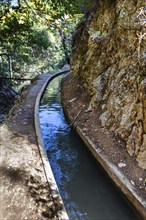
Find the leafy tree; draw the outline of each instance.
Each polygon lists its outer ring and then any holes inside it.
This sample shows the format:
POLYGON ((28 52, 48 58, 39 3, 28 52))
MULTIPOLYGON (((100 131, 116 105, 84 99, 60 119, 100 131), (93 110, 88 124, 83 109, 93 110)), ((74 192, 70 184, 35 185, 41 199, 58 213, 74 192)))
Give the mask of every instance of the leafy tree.
POLYGON ((17 7, 14 9, 11 7, 9 2, 3 2, 1 3, 0 12, 0 43, 1 41, 0 48, 1 53, 0 55, 5 57, 4 60, 5 60, 7 56, 8 62, 8 63, 10 75, 12 78, 12 69, 11 60, 13 56, 14 56, 17 49, 17 48, 26 43, 29 37, 30 29, 32 25, 32 18, 26 8, 23 8, 17 7))
POLYGON ((29 70, 34 69, 37 62, 37 69, 43 70, 48 67, 48 70, 52 70, 61 66, 67 60, 69 60, 70 54, 71 34, 74 29, 76 24, 81 16, 81 11, 83 11, 83 4, 87 0, 75 0, 77 1, 67 0, 21 0, 15 1, 5 0, 0 1, 0 73, 5 73, 10 75, 10 77, 13 77, 13 72, 16 72, 15 76, 20 75, 20 73, 29 72, 29 70))

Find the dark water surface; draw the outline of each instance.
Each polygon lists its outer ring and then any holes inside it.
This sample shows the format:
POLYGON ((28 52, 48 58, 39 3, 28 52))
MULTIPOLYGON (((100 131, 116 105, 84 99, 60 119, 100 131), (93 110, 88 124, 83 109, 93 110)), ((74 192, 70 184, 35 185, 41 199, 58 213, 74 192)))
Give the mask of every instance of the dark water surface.
POLYGON ((68 124, 63 112, 60 97, 59 85, 62 77, 56 77, 49 85, 44 95, 40 105, 40 119, 41 129, 48 157, 57 183, 59 190, 64 202, 66 209, 71 220, 138 220, 139 218, 118 191, 114 185, 113 185, 100 166, 90 154, 80 139, 71 128, 68 127, 68 124))

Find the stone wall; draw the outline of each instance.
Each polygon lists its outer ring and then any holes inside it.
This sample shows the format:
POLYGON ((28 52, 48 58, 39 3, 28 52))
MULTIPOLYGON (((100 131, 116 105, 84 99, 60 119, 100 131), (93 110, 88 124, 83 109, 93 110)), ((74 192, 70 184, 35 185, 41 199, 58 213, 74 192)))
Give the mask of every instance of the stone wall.
POLYGON ((91 11, 87 19, 83 20, 79 25, 74 36, 73 43, 72 74, 75 76, 79 76, 81 85, 84 87, 86 92, 90 95, 91 99, 88 109, 89 111, 97 107, 101 110, 100 119, 102 126, 107 128, 122 138, 126 143, 127 150, 130 155, 135 157, 140 167, 146 169, 146 4, 141 0, 120 0, 114 1, 102 0, 97 2, 96 6, 93 11, 91 11))

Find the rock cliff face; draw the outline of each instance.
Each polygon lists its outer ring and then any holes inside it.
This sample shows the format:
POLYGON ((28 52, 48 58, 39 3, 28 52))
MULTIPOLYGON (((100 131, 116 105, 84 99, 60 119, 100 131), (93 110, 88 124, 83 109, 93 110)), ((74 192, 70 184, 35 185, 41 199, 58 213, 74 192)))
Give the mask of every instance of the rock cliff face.
POLYGON ((73 42, 73 49, 72 68, 71 72, 74 77, 79 77, 81 86, 82 85, 90 97, 90 104, 87 110, 91 111, 96 108, 100 109, 100 117, 99 117, 102 126, 107 128, 123 139, 125 142, 128 153, 136 159, 141 168, 146 169, 146 2, 142 0, 131 0, 127 1, 123 0, 100 0, 102 1, 97 1, 93 11, 91 11, 87 19, 81 22, 76 31, 73 42))

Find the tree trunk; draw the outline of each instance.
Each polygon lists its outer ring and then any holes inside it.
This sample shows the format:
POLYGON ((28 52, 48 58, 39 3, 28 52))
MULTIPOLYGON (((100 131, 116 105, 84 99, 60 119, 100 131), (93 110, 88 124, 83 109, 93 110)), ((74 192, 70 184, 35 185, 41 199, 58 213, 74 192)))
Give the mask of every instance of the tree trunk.
POLYGON ((63 33, 61 28, 59 28, 59 33, 61 38, 63 49, 64 50, 65 58, 68 64, 70 64, 69 57, 68 56, 66 42, 65 43, 66 39, 66 38, 63 33))
POLYGON ((11 59, 11 56, 12 55, 8 54, 8 67, 10 78, 14 77, 13 76, 12 65, 11 59))

